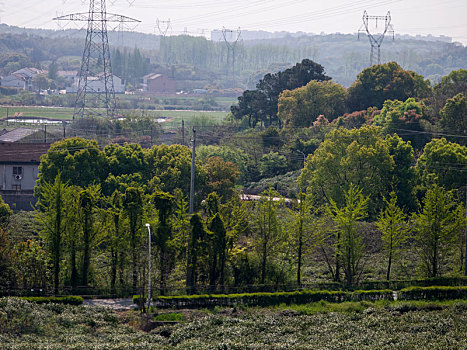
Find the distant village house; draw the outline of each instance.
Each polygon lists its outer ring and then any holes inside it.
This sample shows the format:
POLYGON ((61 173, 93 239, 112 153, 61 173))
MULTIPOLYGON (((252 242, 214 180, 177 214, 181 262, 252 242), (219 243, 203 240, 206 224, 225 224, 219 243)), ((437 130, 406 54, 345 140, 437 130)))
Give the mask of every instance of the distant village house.
POLYGON ((176 94, 176 84, 175 80, 167 77, 161 74, 151 73, 152 74, 145 75, 142 80, 144 91, 152 93, 167 94, 176 94))

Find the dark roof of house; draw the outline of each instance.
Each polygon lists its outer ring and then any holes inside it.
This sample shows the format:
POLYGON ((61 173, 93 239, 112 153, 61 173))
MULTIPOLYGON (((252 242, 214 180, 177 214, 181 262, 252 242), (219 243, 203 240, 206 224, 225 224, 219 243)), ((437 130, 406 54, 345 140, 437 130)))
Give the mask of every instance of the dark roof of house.
POLYGON ((0 142, 17 142, 23 139, 36 133, 42 131, 38 129, 19 128, 17 128, 0 135, 0 142))
POLYGON ((40 143, 5 143, 1 142, 0 145, 0 163, 40 163, 40 156, 44 154, 49 150, 50 144, 40 143))

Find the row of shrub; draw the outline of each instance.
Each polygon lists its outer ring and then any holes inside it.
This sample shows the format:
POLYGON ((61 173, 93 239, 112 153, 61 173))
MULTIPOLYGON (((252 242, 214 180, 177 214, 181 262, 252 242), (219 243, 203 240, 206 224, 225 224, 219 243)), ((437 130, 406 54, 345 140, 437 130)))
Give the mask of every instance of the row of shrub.
MULTIPOLYGON (((261 306, 265 307, 282 304, 304 304, 323 300, 330 302, 361 301, 393 300, 393 292, 390 290, 355 291, 351 292, 347 291, 318 291, 302 290, 304 291, 267 293, 220 294, 189 295, 177 296, 159 296, 153 298, 154 306, 161 308, 211 308, 216 306, 225 307, 230 307, 235 305, 254 306, 261 306)), ((136 294, 133 298, 133 302, 138 305, 147 300, 136 294)))
POLYGON ((467 286, 467 277, 463 276, 459 276, 455 277, 442 277, 430 278, 407 280, 400 280, 378 281, 367 281, 359 283, 358 289, 368 290, 383 289, 400 290, 405 288, 414 287, 444 286, 467 286))
POLYGON ((467 299, 467 287, 463 286, 458 287, 446 286, 432 286, 430 287, 411 287, 400 290, 398 294, 398 299, 403 300, 446 300, 463 299, 467 299))
POLYGON ((52 297, 20 297, 20 300, 21 299, 39 304, 49 303, 60 304, 77 305, 81 305, 83 302, 83 298, 79 296, 74 296, 56 297, 50 296, 52 297))

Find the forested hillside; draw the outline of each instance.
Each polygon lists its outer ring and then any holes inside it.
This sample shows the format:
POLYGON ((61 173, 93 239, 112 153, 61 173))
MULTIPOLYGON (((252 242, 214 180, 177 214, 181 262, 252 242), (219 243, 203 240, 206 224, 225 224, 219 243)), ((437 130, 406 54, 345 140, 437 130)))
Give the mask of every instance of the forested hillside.
MULTIPOLYGON (((186 86, 203 88, 208 86, 222 88, 230 87, 253 88, 257 80, 267 73, 274 73, 306 58, 319 62, 324 66, 327 74, 333 77, 334 81, 349 87, 361 70, 369 65, 369 46, 367 38, 341 34, 289 36, 279 39, 241 40, 235 48, 235 67, 232 66, 233 52, 228 50, 224 42, 219 40, 210 41, 200 37, 182 36, 169 36, 164 38, 154 35, 126 32, 109 32, 110 45, 116 50, 133 52, 135 48, 139 49, 144 60, 149 59, 151 63, 148 70, 168 73, 177 79, 195 82, 186 86)), ((2 52, 0 68, 4 74, 11 71, 12 66, 5 68, 6 64, 12 61, 19 63, 21 67, 32 64, 47 68, 52 61, 58 61, 61 68, 78 67, 86 32, 75 30, 42 30, 24 29, 2 25, 0 29, 0 45, 2 52), (10 58, 11 54, 22 54, 26 57, 10 58)), ((427 78, 433 83, 438 82, 443 75, 466 66, 467 57, 466 48, 459 44, 440 41, 428 41, 398 37, 395 41, 387 40, 382 47, 382 62, 396 61, 405 69, 413 70, 427 78)))

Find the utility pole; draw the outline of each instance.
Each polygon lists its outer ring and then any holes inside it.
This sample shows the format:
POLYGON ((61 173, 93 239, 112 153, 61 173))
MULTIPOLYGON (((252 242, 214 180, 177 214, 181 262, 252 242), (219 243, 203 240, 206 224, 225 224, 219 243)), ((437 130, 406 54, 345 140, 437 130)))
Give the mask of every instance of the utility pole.
POLYGON ((106 0, 89 0, 89 9, 88 13, 76 13, 54 18, 54 20, 61 21, 79 21, 87 23, 87 32, 85 44, 83 52, 73 116, 73 119, 91 115, 100 115, 104 114, 108 117, 114 116, 116 112, 116 103, 113 78, 111 66, 109 44, 107 32, 107 24, 113 22, 119 23, 119 25, 130 23, 138 23, 141 21, 128 17, 116 14, 106 13, 106 0), (91 98, 94 100, 89 104, 91 98), (91 103, 94 108, 90 108, 91 103))
POLYGON ((185 145, 185 132, 184 121, 182 118, 182 131, 181 129, 182 133, 182 145, 185 145))
POLYGON ((191 171, 190 192, 189 213, 189 214, 193 214, 194 212, 194 196, 195 176, 195 157, 196 137, 196 131, 194 127, 193 126, 192 132, 193 130, 192 149, 192 160, 191 171))
POLYGON ((47 143, 47 124, 44 124, 44 143, 47 143))
POLYGON ((150 225, 151 224, 147 223, 144 225, 147 227, 148 231, 148 240, 149 244, 148 249, 148 311, 149 313, 149 308, 151 301, 151 255, 151 234, 150 225))
POLYGON ((300 150, 297 149, 297 152, 303 155, 303 168, 305 168, 306 158, 306 157, 305 153, 300 150))
POLYGON ((63 123, 63 139, 67 138, 66 137, 66 123, 65 121, 61 122, 63 123))
POLYGON ((391 23, 391 16, 389 10, 385 16, 369 16, 365 9, 362 19, 363 19, 363 23, 358 32, 358 38, 360 38, 360 33, 367 34, 371 46, 370 59, 370 67, 374 64, 381 64, 381 46, 384 39, 386 33, 392 34, 393 39, 394 41, 394 30, 391 23), (370 33, 369 22, 370 20, 374 20, 377 28, 379 20, 384 22, 384 29, 382 32, 375 34, 370 33), (377 53, 374 52, 377 50, 377 53))

